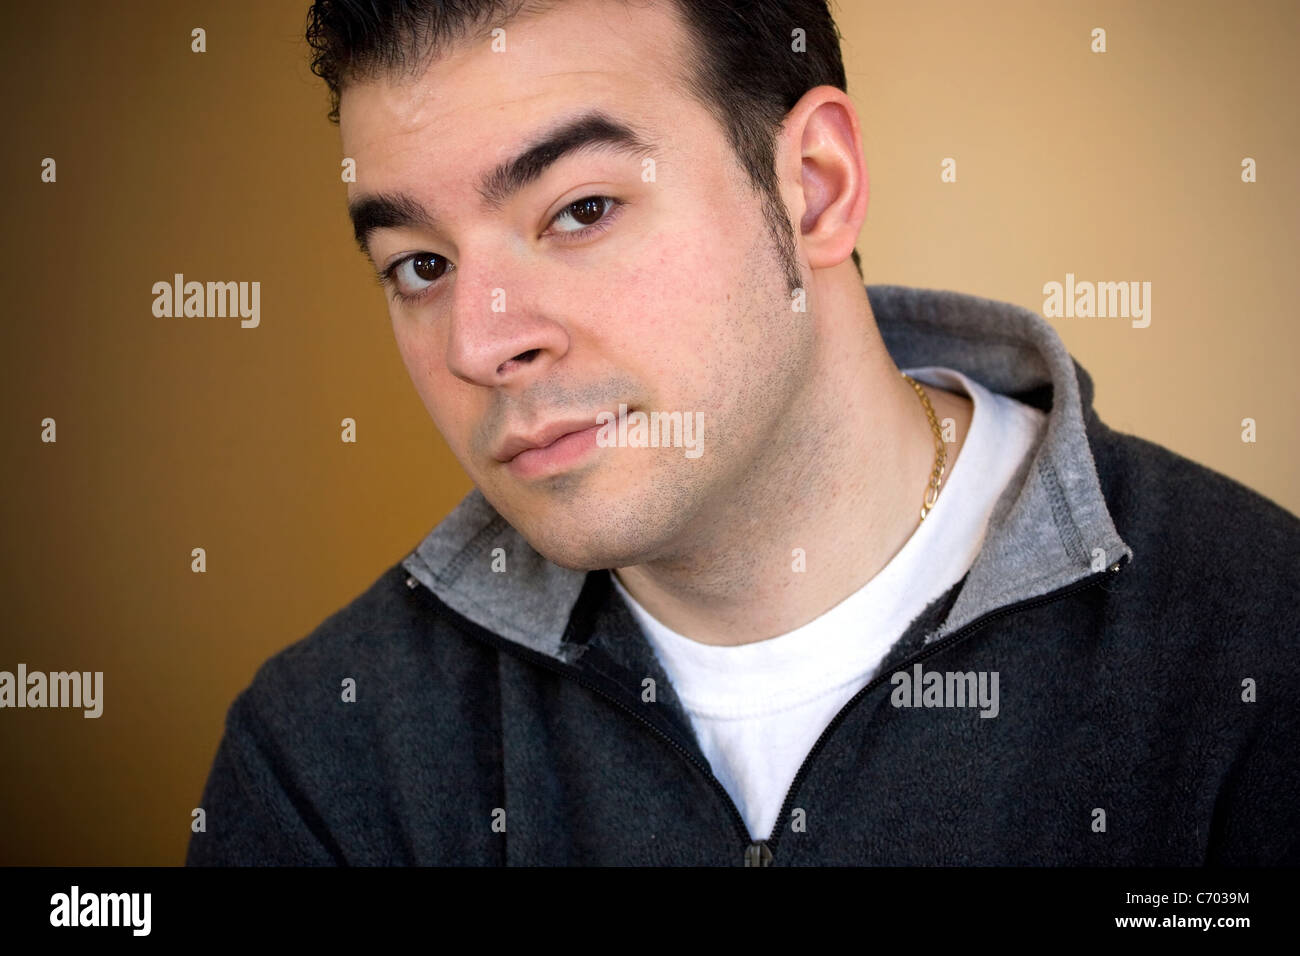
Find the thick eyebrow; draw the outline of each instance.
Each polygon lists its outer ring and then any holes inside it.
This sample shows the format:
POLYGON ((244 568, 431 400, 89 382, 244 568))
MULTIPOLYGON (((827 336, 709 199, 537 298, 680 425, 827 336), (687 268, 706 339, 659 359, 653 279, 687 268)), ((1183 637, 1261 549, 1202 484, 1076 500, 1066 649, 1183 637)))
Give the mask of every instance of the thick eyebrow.
MULTIPOLYGON (((597 110, 565 122, 546 133, 511 159, 504 161, 481 177, 477 189, 486 207, 498 208, 519 191, 542 176, 547 169, 563 157, 582 150, 603 148, 638 157, 654 152, 654 144, 631 126, 597 110)), ((368 241, 373 231, 383 228, 419 227, 433 232, 438 223, 417 200, 405 193, 360 194, 350 202, 348 208, 356 240, 363 253, 370 257, 368 241)))
POLYGON ((404 193, 382 193, 359 196, 349 203, 349 214, 353 224, 356 241, 365 255, 371 258, 368 242, 370 235, 376 230, 384 228, 399 228, 409 226, 423 227, 431 231, 436 229, 436 223, 416 200, 404 193))

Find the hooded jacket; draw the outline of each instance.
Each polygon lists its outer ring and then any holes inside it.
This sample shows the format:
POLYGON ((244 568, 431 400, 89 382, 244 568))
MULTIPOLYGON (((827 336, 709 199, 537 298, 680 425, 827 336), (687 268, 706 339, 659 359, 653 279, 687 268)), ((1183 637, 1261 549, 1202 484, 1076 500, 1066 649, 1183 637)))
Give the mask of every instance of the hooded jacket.
POLYGON ((944 365, 1048 414, 1044 431, 994 508, 981 551, 965 576, 915 619, 868 682, 833 719, 804 759, 771 836, 756 843, 702 754, 668 679, 606 570, 577 572, 546 561, 474 490, 400 562, 304 638, 270 658, 232 704, 202 800, 208 826, 190 838, 188 864, 511 865, 1175 865, 1300 863, 1300 777, 1296 599, 1300 592, 1300 520, 1253 490, 1151 442, 1109 429, 1093 411, 1093 383, 1044 318, 1018 306, 951 292, 871 285, 867 290, 881 336, 897 367, 944 365), (973 699, 995 679, 997 707, 980 707, 973 699))

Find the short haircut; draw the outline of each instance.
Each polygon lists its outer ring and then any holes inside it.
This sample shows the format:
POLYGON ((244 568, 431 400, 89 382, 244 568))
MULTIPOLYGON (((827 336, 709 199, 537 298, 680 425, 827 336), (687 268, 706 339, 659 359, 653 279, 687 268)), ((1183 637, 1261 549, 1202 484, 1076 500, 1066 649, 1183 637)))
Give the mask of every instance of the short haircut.
MULTIPOLYGON (((764 204, 764 214, 790 289, 803 284, 794 253, 793 228, 778 189, 775 168, 775 137, 786 115, 809 89, 826 84, 847 92, 838 31, 825 0, 668 0, 680 14, 691 42, 683 89, 713 115, 764 204)), ((400 73, 416 76, 432 59, 458 42, 486 37, 491 29, 519 16, 548 10, 564 0, 315 0, 308 14, 306 38, 313 51, 311 70, 328 84, 331 101, 329 120, 337 124, 340 95, 346 83, 400 73)), ((856 247, 851 255, 860 277, 864 274, 856 247)))

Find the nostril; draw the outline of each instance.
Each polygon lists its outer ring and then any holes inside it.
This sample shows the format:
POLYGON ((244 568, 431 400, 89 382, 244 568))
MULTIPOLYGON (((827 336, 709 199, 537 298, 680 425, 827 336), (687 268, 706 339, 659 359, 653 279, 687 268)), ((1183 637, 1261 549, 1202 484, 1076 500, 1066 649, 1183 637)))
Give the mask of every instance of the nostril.
POLYGON ((514 363, 528 364, 540 353, 541 349, 532 349, 525 352, 521 353, 515 357, 504 362, 497 368, 496 372, 499 376, 514 363))

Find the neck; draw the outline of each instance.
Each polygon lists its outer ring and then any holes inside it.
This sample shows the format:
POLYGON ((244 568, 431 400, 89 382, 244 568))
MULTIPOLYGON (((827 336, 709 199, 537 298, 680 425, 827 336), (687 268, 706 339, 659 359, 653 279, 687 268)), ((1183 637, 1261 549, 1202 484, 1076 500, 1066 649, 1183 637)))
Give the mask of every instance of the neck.
MULTIPOLYGON (((820 616, 871 580, 903 546, 920 523, 919 513, 935 458, 934 437, 918 395, 901 375, 880 338, 865 290, 853 270, 853 281, 828 282, 818 293, 818 374, 811 376, 762 458, 763 466, 753 469, 693 526, 691 536, 671 557, 615 570, 622 585, 651 615, 676 632, 705 644, 738 645, 782 635, 820 616)), ((951 472, 970 422, 972 407, 968 398, 925 385, 938 420, 955 419, 958 442, 948 445, 946 475, 951 472)))

